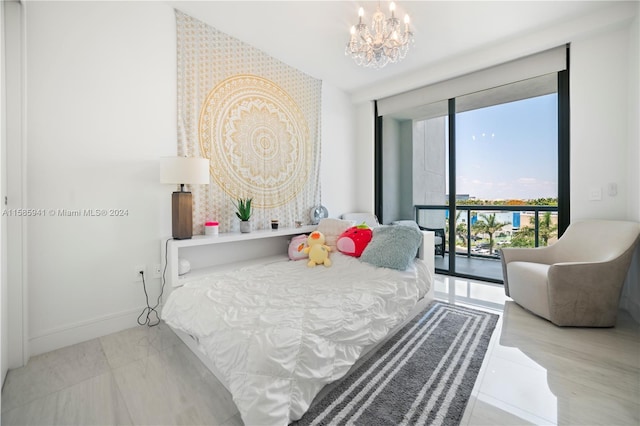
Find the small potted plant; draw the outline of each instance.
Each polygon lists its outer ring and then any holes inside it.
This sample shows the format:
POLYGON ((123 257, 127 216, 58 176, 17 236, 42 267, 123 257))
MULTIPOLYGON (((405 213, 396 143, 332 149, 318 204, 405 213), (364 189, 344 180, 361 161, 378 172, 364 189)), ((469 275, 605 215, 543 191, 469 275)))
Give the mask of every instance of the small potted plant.
POLYGON ((236 216, 241 220, 240 225, 240 231, 243 233, 247 233, 251 231, 250 223, 249 220, 252 214, 251 207, 252 198, 237 198, 236 212, 236 216))

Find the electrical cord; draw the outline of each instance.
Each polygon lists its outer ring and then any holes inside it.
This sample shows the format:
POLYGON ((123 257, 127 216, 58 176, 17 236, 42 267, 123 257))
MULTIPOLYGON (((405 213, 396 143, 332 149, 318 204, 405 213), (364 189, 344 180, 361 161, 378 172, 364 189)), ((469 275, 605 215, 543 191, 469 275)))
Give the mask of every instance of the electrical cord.
POLYGON ((140 275, 142 276, 143 288, 147 305, 137 319, 138 325, 146 325, 149 327, 157 326, 160 322, 159 315, 155 308, 150 306, 149 301, 149 297, 146 289, 146 285, 144 275, 144 271, 140 271, 140 275), (155 314, 156 319, 155 322, 152 321, 151 316, 155 314), (144 321, 140 320, 145 317, 144 321))
POLYGON ((161 290, 156 303, 152 308, 149 303, 149 298, 146 286, 144 271, 139 271, 142 278, 144 295, 145 293, 146 306, 138 317, 137 321, 139 325, 146 325, 149 327, 157 326, 161 322, 159 314, 157 310, 161 303, 166 281, 166 272, 168 264, 168 242, 174 238, 169 238, 165 243, 165 265, 163 271, 161 282, 161 290), (155 321, 152 321, 151 315, 155 315, 155 321), (141 320, 144 316, 144 321, 141 320))

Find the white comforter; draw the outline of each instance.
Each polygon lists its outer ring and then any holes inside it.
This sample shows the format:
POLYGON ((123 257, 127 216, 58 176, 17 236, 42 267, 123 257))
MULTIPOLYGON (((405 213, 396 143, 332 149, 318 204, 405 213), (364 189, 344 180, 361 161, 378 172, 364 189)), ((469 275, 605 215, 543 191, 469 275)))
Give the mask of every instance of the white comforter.
POLYGON ((196 337, 202 350, 223 376, 245 423, 249 425, 285 425, 302 416, 315 396, 323 386, 343 376, 360 356, 364 348, 379 341, 397 324, 405 318, 410 310, 432 285, 426 263, 416 259, 415 267, 403 272, 375 267, 348 256, 332 253, 333 266, 308 268, 305 261, 280 261, 212 275, 189 282, 171 293, 162 311, 162 317, 171 326, 196 337))

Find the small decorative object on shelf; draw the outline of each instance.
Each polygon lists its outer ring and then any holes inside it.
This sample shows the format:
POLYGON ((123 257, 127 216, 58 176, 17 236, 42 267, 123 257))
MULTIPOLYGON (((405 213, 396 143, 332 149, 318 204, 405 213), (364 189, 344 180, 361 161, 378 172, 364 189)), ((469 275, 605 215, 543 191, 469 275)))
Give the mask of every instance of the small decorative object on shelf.
POLYGON ((237 198, 236 212, 236 216, 241 220, 240 227, 240 231, 243 233, 247 233, 251 231, 251 228, 249 220, 252 214, 251 210, 251 206, 252 198, 237 198))
POLYGON ((278 219, 272 219, 271 222, 271 229, 274 230, 278 230, 279 224, 279 223, 278 219))
POLYGON ((205 235, 210 236, 218 236, 219 232, 219 223, 216 221, 207 221, 209 222, 205 222, 205 228, 204 226, 205 231, 205 235))
POLYGON ((322 205, 317 205, 311 209, 310 214, 311 224, 316 225, 320 222, 321 219, 329 217, 328 216, 328 210, 322 205))

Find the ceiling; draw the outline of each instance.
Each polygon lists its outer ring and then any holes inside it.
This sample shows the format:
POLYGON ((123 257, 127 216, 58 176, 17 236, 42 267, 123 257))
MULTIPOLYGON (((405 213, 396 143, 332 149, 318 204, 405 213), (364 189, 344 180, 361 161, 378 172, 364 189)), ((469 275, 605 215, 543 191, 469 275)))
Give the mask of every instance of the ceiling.
MULTIPOLYGON (((415 43, 403 61, 378 70, 357 66, 351 58, 345 56, 344 49, 349 38, 349 29, 357 20, 358 7, 364 6, 366 23, 379 3, 368 1, 237 1, 174 1, 169 3, 186 13, 232 36, 237 38, 306 73, 349 93, 360 91, 386 80, 398 79, 444 62, 507 42, 511 39, 534 34, 542 29, 585 15, 612 4, 612 1, 418 1, 396 0, 397 15, 401 18, 408 12, 415 37, 415 43)), ((388 12, 388 1, 382 1, 380 6, 383 11, 388 12)))

